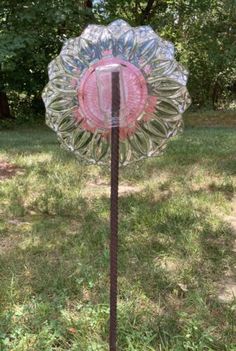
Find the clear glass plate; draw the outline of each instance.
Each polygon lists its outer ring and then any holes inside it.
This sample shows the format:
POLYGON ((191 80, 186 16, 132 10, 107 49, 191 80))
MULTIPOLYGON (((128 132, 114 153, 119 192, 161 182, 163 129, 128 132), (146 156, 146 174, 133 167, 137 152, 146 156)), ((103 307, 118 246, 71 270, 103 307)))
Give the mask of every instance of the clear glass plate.
POLYGON ((119 125, 120 145, 120 166, 145 158, 159 155, 164 149, 169 138, 177 134, 182 128, 182 114, 188 107, 191 101, 186 86, 188 73, 184 67, 175 60, 173 44, 162 39, 148 26, 133 28, 123 20, 113 21, 109 26, 89 25, 79 37, 66 41, 59 55, 49 65, 49 81, 42 94, 46 109, 46 123, 55 131, 62 146, 71 151, 82 161, 89 163, 106 164, 110 162, 111 127, 119 125), (120 113, 118 119, 112 118, 112 85, 111 81, 112 72, 119 72, 120 90, 120 113))

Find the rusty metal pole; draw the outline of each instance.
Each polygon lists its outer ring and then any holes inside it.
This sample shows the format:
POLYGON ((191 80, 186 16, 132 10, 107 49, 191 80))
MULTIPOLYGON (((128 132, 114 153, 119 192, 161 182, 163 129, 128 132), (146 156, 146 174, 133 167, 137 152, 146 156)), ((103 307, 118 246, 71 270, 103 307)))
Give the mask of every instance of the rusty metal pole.
POLYGON ((117 335, 117 267, 118 245, 118 189, 119 167, 119 125, 120 103, 120 77, 119 72, 112 72, 112 117, 111 146, 111 196, 110 219, 110 336, 109 341, 110 351, 116 351, 117 335))

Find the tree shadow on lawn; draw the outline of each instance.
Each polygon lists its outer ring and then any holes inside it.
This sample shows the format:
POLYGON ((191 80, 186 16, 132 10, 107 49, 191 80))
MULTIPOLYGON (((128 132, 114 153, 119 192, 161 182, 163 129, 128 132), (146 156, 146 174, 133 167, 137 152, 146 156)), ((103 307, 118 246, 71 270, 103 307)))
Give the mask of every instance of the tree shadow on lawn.
MULTIPOLYGON (((211 292, 205 288, 211 285, 223 271, 229 257, 232 238, 226 229, 215 226, 207 221, 208 213, 200 214, 186 207, 186 203, 172 198, 157 200, 151 193, 123 196, 120 200, 119 263, 119 299, 125 303, 133 299, 137 301, 140 296, 145 296, 147 304, 160 305, 160 298, 163 309, 161 315, 156 314, 145 323, 146 327, 156 332, 160 321, 171 319, 178 328, 177 306, 168 297, 176 294, 177 289, 183 296, 175 298, 185 301, 192 292, 196 290, 205 297, 211 292), (175 257, 179 264, 177 271, 171 272, 161 265, 163 257, 175 257), (187 291, 182 294, 181 285, 187 286, 187 291), (186 259, 186 264, 182 264, 186 259)), ((33 218, 31 229, 22 235, 22 241, 12 250, 2 255, 1 260, 3 283, 2 294, 7 292, 6 303, 26 303, 33 298, 40 299, 52 307, 48 313, 40 315, 41 320, 55 319, 62 320, 61 311, 75 301, 85 306, 90 305, 108 304, 109 282, 109 203, 107 197, 92 201, 81 200, 79 216, 66 217, 40 216, 33 218)), ((136 320, 135 310, 126 310, 122 318, 132 321, 136 320)), ((31 322, 34 327, 35 315, 31 315, 31 322)), ((103 330, 105 339, 108 324, 103 330)), ((192 309, 198 309, 197 300, 192 309)))
POLYGON ((94 278, 99 270, 104 264, 103 258, 106 241, 107 227, 106 221, 93 211, 84 200, 78 210, 78 219, 72 216, 71 218, 59 216, 56 217, 48 215, 33 216, 31 229, 22 238, 22 242, 12 251, 3 255, 2 259, 9 263, 9 267, 13 267, 22 279, 25 274, 23 290, 27 287, 33 295, 44 293, 53 296, 53 292, 58 293, 65 291, 72 295, 74 290, 78 293, 76 286, 82 286, 83 280, 89 284, 88 280, 94 278), (81 283, 76 282, 78 277, 81 283), (91 278, 87 273, 91 272, 91 278))
POLYGON ((174 138, 170 140, 164 153, 164 154, 159 157, 153 158, 135 163, 121 170, 121 177, 129 180, 140 181, 149 179, 152 177, 158 177, 162 171, 169 171, 173 176, 186 174, 186 169, 190 168, 193 166, 207 168, 210 172, 222 175, 230 175, 235 174, 236 166, 235 156, 236 150, 236 145, 235 130, 210 128, 196 128, 194 129, 187 129, 183 135, 174 138))
POLYGON ((131 280, 135 277, 142 282, 142 287, 149 297, 157 302, 159 297, 158 292, 166 293, 173 290, 180 279, 179 283, 188 283, 188 277, 184 275, 184 268, 191 269, 192 272, 196 271, 194 286, 199 286, 203 283, 205 278, 212 280, 218 277, 225 267, 225 258, 232 256, 231 250, 233 239, 230 230, 227 225, 222 222, 217 225, 209 221, 207 217, 210 216, 210 211, 205 211, 188 208, 186 202, 180 200, 180 194, 176 200, 174 194, 172 198, 160 201, 153 199, 152 195, 144 196, 132 195, 120 200, 121 216, 120 233, 120 237, 121 271, 125 275, 129 276, 131 280), (161 261, 164 256, 187 260, 189 265, 188 267, 180 267, 182 271, 179 275, 174 277, 162 268, 161 261), (122 260, 122 255, 127 258, 122 260))
MULTIPOLYGON (((224 173, 225 173, 231 176, 235 176, 236 174, 236 157, 230 157, 227 159, 222 159, 217 162, 217 168, 219 172, 224 173)), ((236 154, 236 149, 235 152, 236 154)))
MULTIPOLYGON (((161 322, 168 329, 171 322, 175 328, 170 334, 174 335, 182 328, 178 313, 182 307, 194 315, 198 312, 198 300, 189 302, 194 293, 209 301, 214 293, 211 288, 232 259, 231 244, 233 239, 230 232, 222 222, 217 224, 208 220, 210 212, 200 209, 191 209, 191 203, 187 203, 190 195, 196 197, 202 192, 190 192, 186 194, 170 194, 166 197, 157 197, 150 192, 143 191, 139 194, 131 194, 120 197, 119 264, 119 293, 120 303, 125 304, 132 301, 139 306, 146 304, 147 310, 161 305, 162 312, 152 311, 152 317, 144 323, 142 318, 137 320, 137 310, 126 309, 123 313, 121 323, 128 319, 130 325, 137 323, 156 333, 161 322), (174 259, 177 266, 172 270, 162 264, 164 259, 174 259)), ((75 304, 90 305, 109 304, 109 201, 106 196, 98 199, 78 199, 78 207, 56 208, 53 216, 45 212, 44 216, 36 207, 36 215, 27 219, 31 224, 30 229, 22 232, 22 238, 13 243, 13 249, 5 252, 0 259, 2 268, 1 299, 6 305, 26 304, 34 299, 44 302, 49 307, 45 312, 39 311, 31 314, 27 323, 34 328, 38 328, 33 320, 45 321, 49 319, 61 321, 63 309, 76 309, 75 304)), ((217 151, 217 155, 212 157, 219 139, 224 133, 219 134, 207 143, 207 133, 203 138, 188 131, 185 138, 173 140, 170 144, 168 152, 162 158, 149 160, 121 171, 121 179, 132 180, 148 180, 152 175, 158 177, 160 171, 167 171, 174 175, 185 174, 192 165, 204 164, 223 174, 232 174, 232 147, 217 151), (185 149, 192 145, 187 154, 185 149)), ((24 145, 25 141, 12 147, 9 142, 5 149, 11 157, 25 152, 29 155, 43 152, 50 153, 52 164, 63 162, 67 165, 74 156, 49 144, 45 147, 43 139, 36 145, 24 145)), ((43 162, 40 166, 39 175, 46 176, 50 169, 46 170, 43 162)), ((35 165, 30 165, 26 168, 29 173, 34 169, 35 165)), ((218 322, 219 326, 224 323, 223 313, 218 322)), ((104 339, 107 332, 107 323, 103 329, 104 339)), ((121 336, 124 344, 126 335, 124 330, 121 336)), ((211 191, 220 192, 220 188, 215 188, 211 191)), ((104 173, 109 178, 109 169, 104 173)), ((102 168, 100 174, 104 175, 102 168)))
MULTIPOLYGON (((220 128, 188 128, 181 136, 171 139, 163 156, 144 161, 139 162, 125 168, 121 171, 121 176, 133 180, 144 180, 150 178, 150 175, 157 174, 161 170, 174 169, 183 173, 183 167, 199 164, 207 164, 211 167, 213 167, 218 171, 231 174, 235 174, 235 159, 231 157, 236 153, 235 142, 235 130, 220 128)), ((55 133, 43 128, 37 130, 30 130, 1 132, 1 150, 6 152, 10 157, 22 156, 26 156, 44 153, 52 154, 52 162, 56 158, 57 162, 60 158, 63 160, 70 160, 74 157, 68 152, 59 148, 59 144, 56 137, 55 133)), ((102 172, 109 175, 109 170, 105 167, 102 172)))
MULTIPOLYGON (((64 335, 68 334, 67 328, 71 327, 73 323, 64 318, 63 313, 66 309, 71 316, 76 313, 81 314, 77 308, 78 304, 83 304, 83 306, 101 304, 108 301, 107 291, 108 287, 104 286, 108 281, 107 262, 108 258, 107 239, 107 221, 102 219, 89 204, 81 199, 80 210, 77 217, 68 217, 41 215, 31 216, 31 226, 28 230, 22 231, 22 237, 16 244, 12 243, 12 248, 3 253, 0 258, 1 268, 1 284, 0 295, 3 311, 2 332, 11 335, 15 319, 14 312, 15 308, 23 308, 21 314, 23 319, 22 324, 27 330, 34 334, 38 334, 40 329, 47 323, 56 327, 55 332, 64 335), (4 310, 8 310, 12 317, 6 322, 7 312, 4 316, 4 310)), ((64 337, 74 339, 73 334, 64 337)))

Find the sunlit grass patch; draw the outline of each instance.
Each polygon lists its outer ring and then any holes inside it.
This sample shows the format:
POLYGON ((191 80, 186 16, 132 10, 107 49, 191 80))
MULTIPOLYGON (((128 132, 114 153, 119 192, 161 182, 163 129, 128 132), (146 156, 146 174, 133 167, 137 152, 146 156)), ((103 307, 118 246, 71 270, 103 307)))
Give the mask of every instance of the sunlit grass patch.
MULTIPOLYGON (((231 229, 225 218, 231 212, 231 201, 235 195, 236 151, 235 129, 195 129, 186 129, 184 134, 170 142, 165 155, 121 169, 120 176, 121 187, 119 241, 119 348, 126 351, 174 351, 205 350, 234 351, 236 347, 235 328, 235 300, 223 305, 218 299, 217 285, 229 268, 233 269, 236 263, 235 254, 232 250, 233 237, 231 229)), ((57 350, 90 351, 107 350, 109 307, 109 170, 104 168, 82 166, 69 154, 59 148, 54 134, 43 128, 37 130, 29 129, 1 132, 0 147, 0 159, 16 165, 23 171, 0 183, 0 351, 45 351, 57 350)))

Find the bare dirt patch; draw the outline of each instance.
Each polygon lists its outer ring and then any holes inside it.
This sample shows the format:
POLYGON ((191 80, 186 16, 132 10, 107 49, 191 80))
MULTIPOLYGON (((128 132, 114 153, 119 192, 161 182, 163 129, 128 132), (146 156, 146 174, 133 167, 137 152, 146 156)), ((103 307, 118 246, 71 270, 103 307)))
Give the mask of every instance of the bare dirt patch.
MULTIPOLYGON (((110 196, 110 183, 104 181, 98 180, 95 182, 88 182, 84 188, 83 193, 84 196, 93 197, 106 196, 110 196)), ((138 185, 134 186, 135 185, 120 183, 119 186, 119 196, 126 195, 128 195, 132 193, 137 193, 142 191, 143 187, 138 185)))
POLYGON ((13 177, 14 176, 19 173, 22 173, 22 169, 19 167, 15 165, 8 162, 2 161, 0 161, 0 181, 2 181, 13 177))
POLYGON ((236 124, 235 111, 209 111, 208 113, 194 112, 190 112, 184 115, 185 124, 186 126, 197 127, 201 126, 202 127, 230 127, 235 128, 236 124))
POLYGON ((221 284, 220 284, 218 296, 219 301, 225 303, 231 303, 236 297, 236 282, 235 278, 227 277, 229 278, 224 278, 224 282, 223 279, 221 284))
POLYGON ((0 255, 2 256, 4 254, 8 254, 14 250, 17 246, 19 241, 19 238, 14 236, 10 236, 10 237, 1 238, 0 247, 0 255))

